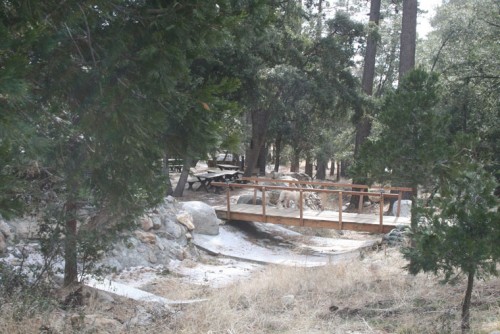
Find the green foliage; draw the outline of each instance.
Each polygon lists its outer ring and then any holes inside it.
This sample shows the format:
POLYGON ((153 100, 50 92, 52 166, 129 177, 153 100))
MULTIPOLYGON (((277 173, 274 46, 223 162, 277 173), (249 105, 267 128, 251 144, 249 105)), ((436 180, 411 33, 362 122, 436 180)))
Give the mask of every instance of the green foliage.
POLYGON ((165 193, 166 184, 159 161, 164 157, 166 148, 175 148, 186 154, 199 157, 223 142, 233 146, 235 133, 222 131, 238 113, 238 105, 227 101, 227 97, 239 87, 239 81, 230 76, 212 72, 210 65, 218 61, 211 52, 231 37, 230 31, 249 8, 259 10, 257 5, 236 5, 229 1, 190 1, 172 2, 98 1, 33 2, 27 7, 25 2, 1 2, 0 31, 0 98, 2 105, 0 116, 0 183, 1 214, 20 214, 23 205, 46 215, 42 229, 47 257, 64 254, 58 241, 71 239, 63 225, 75 219, 79 221, 78 239, 73 248, 85 265, 96 260, 117 230, 126 226, 145 209, 158 203, 165 193), (88 220, 77 214, 83 208, 91 215, 88 220))
POLYGON ((390 183, 395 186, 411 186, 426 185, 432 182, 431 173, 434 167, 446 159, 447 137, 446 128, 447 116, 438 109, 439 88, 437 75, 428 73, 418 68, 408 74, 395 92, 387 95, 378 117, 381 129, 379 135, 366 142, 362 147, 359 160, 354 168, 354 172, 360 175, 368 175, 368 182, 390 183))
POLYGON ((436 9, 436 14, 432 21, 434 30, 422 45, 421 60, 422 65, 432 69, 440 74, 443 90, 443 105, 451 116, 450 131, 455 134, 465 134, 479 140, 479 148, 477 152, 486 169, 500 180, 500 147, 499 143, 500 133, 500 109, 498 97, 500 93, 500 67, 498 55, 500 51, 500 19, 498 12, 500 4, 493 0, 477 1, 471 0, 450 1, 436 9))
POLYGON ((314 35, 310 36, 301 31, 292 31, 290 36, 283 36, 283 47, 287 56, 286 63, 263 69, 259 73, 260 85, 262 91, 264 108, 271 110, 270 131, 277 138, 281 138, 285 144, 291 145, 296 154, 301 153, 309 155, 314 154, 318 157, 331 157, 330 152, 326 152, 327 146, 317 145, 331 140, 330 129, 338 127, 340 122, 348 115, 350 110, 359 102, 357 83, 350 70, 353 65, 352 58, 355 53, 355 44, 361 41, 362 26, 352 21, 345 14, 339 14, 326 22, 326 35, 322 37, 314 35))
POLYGON ((479 164, 471 159, 469 162, 464 161, 446 166, 448 177, 441 183, 438 196, 431 202, 430 206, 420 208, 419 215, 421 222, 417 228, 411 232, 416 247, 404 249, 405 257, 411 261, 408 267, 410 273, 415 274, 421 271, 444 275, 444 282, 452 281, 461 274, 473 273, 478 277, 491 274, 498 275, 497 265, 500 261, 500 250, 498 246, 500 241, 500 216, 498 211, 499 199, 492 194, 497 184, 494 178, 479 164))

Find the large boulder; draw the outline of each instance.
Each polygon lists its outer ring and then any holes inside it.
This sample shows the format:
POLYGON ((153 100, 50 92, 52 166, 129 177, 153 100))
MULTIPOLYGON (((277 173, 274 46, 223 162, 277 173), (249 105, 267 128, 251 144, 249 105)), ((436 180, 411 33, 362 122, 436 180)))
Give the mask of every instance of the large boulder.
POLYGON ((184 202, 181 207, 184 211, 188 212, 193 218, 193 223, 195 227, 194 232, 196 233, 210 235, 219 235, 219 229, 220 221, 217 217, 214 209, 209 205, 203 202, 199 201, 192 201, 190 202, 184 202))
POLYGON ((6 239, 12 237, 12 230, 10 226, 3 220, 2 219, 0 215, 0 233, 2 233, 6 239))
POLYGON ((256 196, 255 199, 255 204, 254 201, 254 196, 252 195, 242 195, 238 198, 237 203, 238 204, 249 204, 262 205, 262 200, 260 196, 256 196))
MULTIPOLYGON (((401 204, 400 217, 411 217, 411 211, 412 201, 410 200, 401 200, 401 204)), ((392 211, 392 215, 395 216, 397 215, 398 204, 397 200, 394 204, 392 211)))
POLYGON ((1 232, 0 235, 0 254, 2 254, 6 251, 7 247, 7 243, 6 243, 4 235, 1 232))

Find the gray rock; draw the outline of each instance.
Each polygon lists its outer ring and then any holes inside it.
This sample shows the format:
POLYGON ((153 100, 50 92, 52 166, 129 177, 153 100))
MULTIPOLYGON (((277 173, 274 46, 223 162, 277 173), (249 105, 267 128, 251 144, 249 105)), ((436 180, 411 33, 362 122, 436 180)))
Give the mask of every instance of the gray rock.
POLYGON ((140 218, 139 223, 142 229, 142 230, 147 232, 153 229, 153 222, 151 218, 149 216, 145 215, 144 216, 140 218))
POLYGON ((213 208, 204 202, 196 201, 182 203, 182 210, 186 211, 192 215, 196 233, 210 235, 219 235, 219 229, 220 221, 217 217, 213 208))
POLYGON ((12 232, 11 228, 5 221, 1 220, 0 221, 0 233, 7 239, 12 237, 12 232))
POLYGON ((153 321, 153 315, 147 311, 144 307, 140 306, 138 306, 136 310, 136 315, 132 318, 130 320, 129 325, 132 326, 141 326, 139 327, 150 325, 153 321))
POLYGON ((177 221, 181 224, 185 226, 189 231, 191 231, 195 229, 195 226, 193 222, 193 218, 191 214, 187 212, 181 212, 176 215, 176 217, 177 221))
POLYGON ((0 235, 0 254, 4 254, 6 252, 7 246, 4 235, 1 232, 0 235))
POLYGON ((101 315, 97 314, 91 315, 84 315, 85 332, 106 333, 122 333, 123 331, 122 324, 118 321, 114 319, 107 318, 101 315))
MULTIPOLYGON (((176 222, 172 220, 165 220, 163 224, 163 228, 169 239, 180 239, 185 233, 187 229, 176 222)), ((160 235, 160 232, 157 232, 158 235, 160 235)))
MULTIPOLYGON (((254 204, 254 196, 252 195, 242 195, 238 198, 237 203, 238 204, 254 204)), ((260 196, 256 196, 255 203, 257 205, 262 205, 262 200, 260 196)))
MULTIPOLYGON (((401 205, 400 216, 403 217, 411 217, 411 209, 412 201, 410 200, 401 200, 401 205)), ((394 216, 396 216, 398 207, 398 203, 397 200, 394 204, 392 212, 393 217, 394 216)))
POLYGON ((153 227, 151 227, 155 230, 159 230, 162 226, 162 221, 160 217, 161 216, 156 215, 151 218, 152 219, 153 227))
POLYGON ((37 221, 32 220, 22 219, 15 219, 9 222, 14 231, 15 237, 16 239, 23 240, 36 238, 37 232, 38 232, 37 228, 38 226, 36 222, 37 221))
POLYGON ((282 304, 286 307, 288 307, 293 306, 295 299, 294 295, 286 295, 281 298, 282 302, 282 304))

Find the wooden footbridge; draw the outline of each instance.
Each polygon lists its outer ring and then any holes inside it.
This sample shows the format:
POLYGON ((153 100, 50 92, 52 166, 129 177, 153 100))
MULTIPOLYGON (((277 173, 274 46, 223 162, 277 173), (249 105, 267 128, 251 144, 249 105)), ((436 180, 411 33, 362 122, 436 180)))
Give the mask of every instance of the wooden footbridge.
POLYGON ((242 181, 247 183, 229 183, 215 182, 211 185, 226 189, 227 202, 226 206, 218 206, 214 208, 219 219, 228 220, 258 222, 318 228, 328 228, 340 230, 349 230, 376 233, 387 233, 399 225, 410 225, 410 218, 400 217, 400 205, 403 192, 411 192, 411 188, 391 187, 369 187, 365 185, 333 183, 329 182, 299 181, 258 178, 243 178, 242 181), (343 195, 360 195, 359 205, 356 212, 345 212, 341 209, 337 211, 304 209, 304 199, 311 193, 317 193, 323 200, 336 197, 338 209, 343 207, 343 195), (272 191, 291 191, 298 192, 298 199, 295 208, 282 208, 269 204, 265 194, 272 191), (237 204, 231 203, 231 190, 236 188, 253 189, 253 204, 237 204), (382 202, 377 213, 363 213, 363 200, 366 196, 382 202), (384 199, 398 199, 397 216, 384 216, 384 199), (261 193, 261 203, 257 204, 257 192, 261 193))

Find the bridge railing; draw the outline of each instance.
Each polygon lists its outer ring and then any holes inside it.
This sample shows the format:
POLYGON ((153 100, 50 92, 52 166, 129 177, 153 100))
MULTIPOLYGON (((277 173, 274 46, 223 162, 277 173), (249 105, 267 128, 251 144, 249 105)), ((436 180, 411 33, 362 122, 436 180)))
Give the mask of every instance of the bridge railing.
POLYGON ((303 206, 304 200, 304 192, 336 194, 338 198, 339 227, 342 229, 342 219, 343 195, 356 195, 361 197, 358 209, 361 214, 363 202, 363 196, 379 197, 379 219, 380 229, 382 232, 383 226, 383 213, 384 207, 383 203, 385 198, 397 198, 398 204, 397 217, 399 217, 401 200, 403 192, 411 191, 411 188, 393 187, 369 187, 365 185, 345 184, 311 181, 279 180, 275 179, 253 178, 243 178, 244 181, 256 183, 234 183, 212 182, 213 186, 226 188, 227 204, 227 218, 230 219, 231 213, 230 192, 231 188, 245 188, 254 190, 253 204, 256 204, 257 194, 258 190, 262 193, 261 204, 264 221, 267 221, 266 217, 266 191, 278 190, 295 191, 299 191, 299 199, 298 203, 300 219, 300 225, 303 225, 303 216, 304 210, 303 206), (280 186, 268 185, 268 183, 285 183, 294 184, 296 187, 286 186, 280 186), (343 188, 360 189, 362 191, 348 190, 343 188), (399 193, 390 193, 391 190, 395 190, 399 193), (376 188, 377 192, 368 190, 376 188), (335 187, 343 189, 327 189, 335 187), (303 187, 308 185, 317 187, 303 187), (265 185, 258 182, 265 182, 265 185))
POLYGON ((397 200, 398 202, 396 216, 400 217, 401 202, 403 193, 408 192, 412 193, 412 188, 404 187, 371 186, 359 184, 339 183, 320 181, 311 181, 289 180, 265 178, 243 177, 241 181, 248 182, 254 182, 255 184, 259 184, 259 182, 268 183, 287 183, 291 185, 300 186, 324 187, 329 188, 349 188, 355 191, 361 192, 361 194, 356 193, 355 195, 359 195, 360 199, 358 203, 358 212, 362 214, 364 196, 372 196, 373 191, 382 192, 386 193, 386 197, 395 197, 393 196, 387 196, 387 193, 398 194, 397 200))

